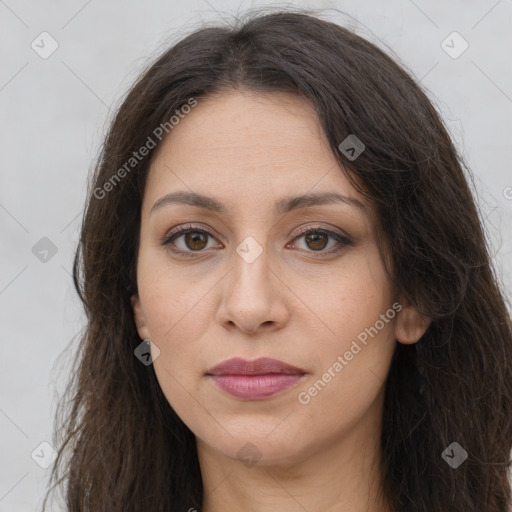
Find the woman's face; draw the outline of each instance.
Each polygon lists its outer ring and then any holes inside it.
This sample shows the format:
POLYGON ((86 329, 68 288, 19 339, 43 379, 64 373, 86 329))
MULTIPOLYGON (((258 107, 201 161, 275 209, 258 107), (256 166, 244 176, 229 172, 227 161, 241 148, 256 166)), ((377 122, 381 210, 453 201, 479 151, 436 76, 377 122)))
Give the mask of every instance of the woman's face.
POLYGON ((137 272, 138 296, 134 296, 135 318, 141 338, 148 338, 160 351, 153 364, 160 385, 171 406, 193 432, 201 446, 234 459, 253 456, 261 464, 290 463, 333 446, 338 441, 379 432, 384 386, 402 319, 403 342, 414 342, 425 330, 411 330, 411 316, 396 301, 375 239, 375 212, 349 183, 332 153, 311 105, 301 98, 283 93, 255 94, 232 92, 199 100, 197 106, 177 124, 162 143, 152 163, 143 200, 137 272), (269 357, 296 368, 286 371, 278 364, 251 366, 250 361, 269 357), (217 373, 212 368, 234 357, 248 361, 247 365, 229 365, 217 373))

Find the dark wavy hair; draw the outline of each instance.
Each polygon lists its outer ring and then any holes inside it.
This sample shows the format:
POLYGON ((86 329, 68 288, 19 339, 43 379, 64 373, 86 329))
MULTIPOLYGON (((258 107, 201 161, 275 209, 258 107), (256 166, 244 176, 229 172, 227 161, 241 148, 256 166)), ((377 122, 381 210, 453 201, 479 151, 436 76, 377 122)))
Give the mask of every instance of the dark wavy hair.
POLYGON ((114 116, 91 179, 73 271, 74 282, 88 319, 76 355, 68 388, 57 409, 54 442, 59 451, 51 476, 52 489, 65 483, 65 500, 68 512, 164 512, 202 508, 203 488, 194 435, 171 408, 160 388, 152 365, 144 366, 133 354, 141 342, 134 323, 130 298, 137 291, 136 270, 141 205, 147 175, 155 148, 128 169, 125 165, 161 124, 193 98, 198 101, 213 93, 241 89, 262 93, 281 91, 306 97, 314 106, 332 150, 351 183, 377 207, 380 238, 389 246, 394 292, 433 321, 419 342, 408 346, 397 342, 386 384, 381 443, 385 495, 396 512, 506 512, 511 506, 510 468, 512 443, 512 321, 490 256, 483 224, 469 184, 472 175, 452 142, 445 125, 424 90, 400 62, 351 30, 302 10, 283 10, 271 13, 258 12, 239 17, 229 26, 203 26, 167 49, 138 78, 114 116), (442 452, 454 441, 467 451, 468 459, 455 470, 443 460, 442 452), (355 134, 367 148, 356 160, 349 159, 338 147, 351 134, 355 134))

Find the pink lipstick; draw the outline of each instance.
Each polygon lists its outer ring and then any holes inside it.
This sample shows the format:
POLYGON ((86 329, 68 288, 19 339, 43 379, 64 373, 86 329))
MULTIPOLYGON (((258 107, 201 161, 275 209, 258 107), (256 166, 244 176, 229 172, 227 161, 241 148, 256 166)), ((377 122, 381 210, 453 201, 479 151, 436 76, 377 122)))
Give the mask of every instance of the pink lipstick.
POLYGON ((304 370, 275 359, 265 358, 249 361, 239 358, 234 358, 225 361, 207 371, 206 375, 210 376, 217 386, 225 392, 235 397, 248 400, 259 400, 271 397, 289 388, 297 383, 307 372, 304 370))

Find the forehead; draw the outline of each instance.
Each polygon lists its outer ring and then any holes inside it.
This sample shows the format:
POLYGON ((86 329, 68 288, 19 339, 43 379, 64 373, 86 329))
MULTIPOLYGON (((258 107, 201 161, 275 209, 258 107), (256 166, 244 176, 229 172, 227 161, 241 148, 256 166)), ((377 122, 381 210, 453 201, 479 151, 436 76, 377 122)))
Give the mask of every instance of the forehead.
POLYGON ((282 92, 260 93, 232 90, 198 99, 198 104, 189 114, 185 115, 161 143, 151 165, 146 191, 152 204, 162 195, 178 188, 223 198, 234 203, 239 199, 247 204, 268 199, 277 200, 281 197, 310 192, 336 192, 358 198, 364 204, 364 199, 353 187, 344 174, 340 164, 334 155, 320 124, 314 107, 308 100, 300 96, 282 92))
POLYGON ((295 156, 294 161, 302 154, 328 150, 328 145, 322 130, 317 120, 316 112, 310 102, 297 95, 275 92, 265 94, 232 90, 200 98, 196 107, 182 118, 160 145, 156 160, 164 154, 176 161, 192 162, 198 160, 203 164, 206 157, 213 167, 218 160, 223 163, 226 158, 235 157, 233 164, 246 167, 249 163, 258 164, 260 168, 272 162, 278 162, 295 156))

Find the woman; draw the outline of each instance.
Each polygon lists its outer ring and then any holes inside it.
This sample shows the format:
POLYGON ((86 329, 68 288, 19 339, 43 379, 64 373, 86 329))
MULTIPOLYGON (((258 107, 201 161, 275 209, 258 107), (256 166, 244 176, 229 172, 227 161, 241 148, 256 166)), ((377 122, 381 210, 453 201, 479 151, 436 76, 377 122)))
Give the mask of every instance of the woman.
POLYGON ((232 28, 204 28, 188 36, 160 56, 133 86, 113 121, 92 180, 74 270, 75 285, 87 312, 88 322, 77 357, 76 377, 71 388, 73 406, 63 421, 55 477, 66 483, 66 504, 68 511, 178 511, 263 510, 443 512, 449 510, 502 512, 512 507, 508 473, 512 443, 512 342, 510 318, 492 268, 481 223, 463 170, 464 166, 440 118, 421 88, 399 65, 372 44, 344 28, 298 11, 255 16, 232 28))

